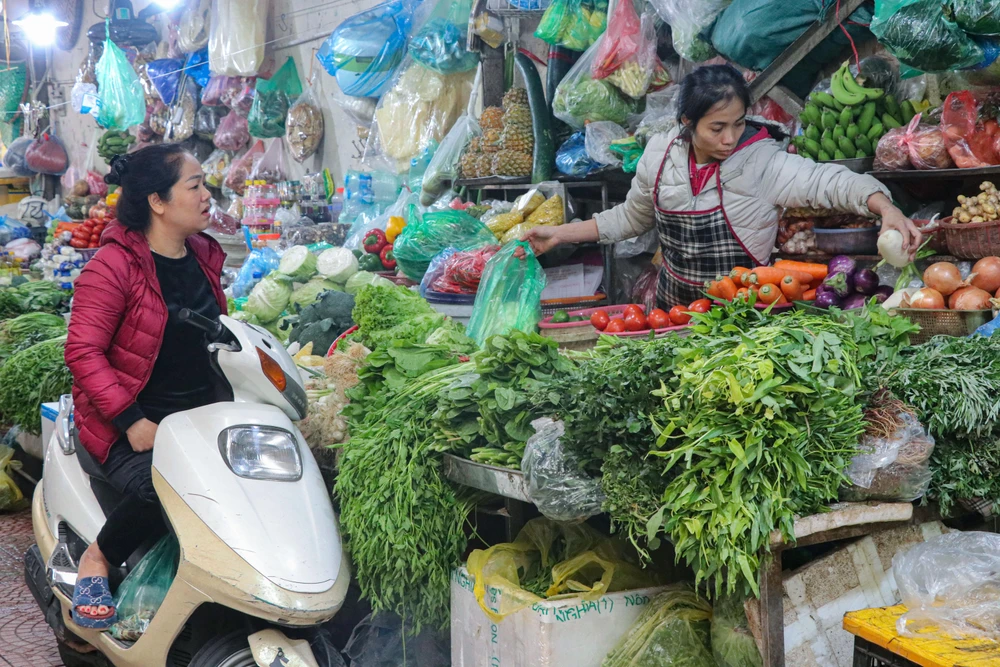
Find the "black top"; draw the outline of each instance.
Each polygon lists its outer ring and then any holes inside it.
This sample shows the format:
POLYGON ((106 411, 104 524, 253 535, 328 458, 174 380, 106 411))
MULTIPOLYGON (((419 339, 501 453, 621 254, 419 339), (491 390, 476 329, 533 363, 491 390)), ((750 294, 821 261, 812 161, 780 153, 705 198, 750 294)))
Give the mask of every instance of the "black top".
POLYGON ((133 404, 114 420, 115 427, 124 432, 139 419, 146 418, 157 423, 170 414, 203 406, 215 401, 218 378, 210 363, 210 356, 201 330, 178 321, 178 312, 184 307, 213 320, 221 315, 219 306, 208 279, 191 251, 184 257, 176 260, 153 253, 160 288, 168 310, 168 318, 161 347, 148 382, 133 404))

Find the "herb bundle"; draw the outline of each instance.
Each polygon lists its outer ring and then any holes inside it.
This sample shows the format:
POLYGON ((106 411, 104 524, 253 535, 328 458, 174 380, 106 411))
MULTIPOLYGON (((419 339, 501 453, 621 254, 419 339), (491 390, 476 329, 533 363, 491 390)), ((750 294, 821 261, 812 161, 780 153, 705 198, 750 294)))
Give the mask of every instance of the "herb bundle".
POLYGON ((10 357, 0 369, 0 415, 4 421, 21 426, 26 431, 37 436, 41 431, 40 409, 42 403, 58 400, 61 395, 69 393, 72 387, 72 376, 64 361, 65 336, 36 344, 10 357))

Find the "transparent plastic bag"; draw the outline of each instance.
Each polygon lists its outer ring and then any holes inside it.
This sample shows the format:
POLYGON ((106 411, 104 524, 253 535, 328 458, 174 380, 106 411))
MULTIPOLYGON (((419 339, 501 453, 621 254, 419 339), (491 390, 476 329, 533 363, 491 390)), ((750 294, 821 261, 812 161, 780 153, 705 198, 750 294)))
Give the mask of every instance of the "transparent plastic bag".
POLYGON ((497 544, 485 550, 476 549, 469 555, 467 568, 475 583, 473 591, 482 610, 496 623, 516 612, 556 595, 575 595, 586 601, 593 601, 610 592, 638 589, 656 585, 656 574, 636 567, 634 554, 623 547, 621 543, 602 534, 585 523, 573 524, 557 523, 543 517, 534 519, 524 525, 514 542, 497 544))
POLYGON ((213 141, 218 131, 221 121, 225 114, 225 109, 218 107, 206 106, 202 106, 196 112, 194 124, 194 134, 200 138, 209 141, 213 141))
POLYGON ((605 31, 607 21, 608 4, 607 0, 553 0, 543 15, 534 34, 539 39, 551 45, 558 46, 577 51, 587 51, 605 31))
POLYGON ((663 20, 670 25, 674 49, 686 60, 697 64, 710 59, 717 54, 708 35, 719 14, 729 6, 732 0, 652 0, 652 5, 663 20))
POLYGON ((455 249, 447 249, 434 258, 420 285, 423 285, 430 274, 435 273, 429 285, 429 290, 440 293, 475 295, 477 291, 488 262, 500 249, 500 245, 491 245, 473 250, 450 253, 440 266, 435 266, 435 261, 450 250, 455 249))
POLYGON ((298 162, 302 162, 316 152, 323 138, 324 132, 324 119, 319 97, 316 88, 315 77, 306 90, 289 109, 285 124, 285 138, 288 144, 288 148, 293 158, 298 162))
POLYGON ((250 177, 256 161, 260 159, 264 153, 264 146, 262 141, 258 140, 250 149, 239 158, 233 162, 227 174, 224 182, 224 186, 233 191, 239 196, 243 196, 245 189, 245 183, 250 177))
POLYGON ((155 546, 142 558, 137 566, 129 573, 116 592, 115 601, 119 621, 112 627, 111 633, 117 639, 125 641, 136 641, 144 634, 166 595, 176 574, 179 556, 179 544, 173 534, 168 534, 159 540, 155 546))
POLYGON ((435 152, 423 176, 421 187, 421 203, 425 206, 430 206, 460 178, 460 164, 462 155, 472 139, 481 135, 482 131, 477 121, 469 115, 463 115, 454 125, 435 152))
POLYGON ((226 174, 231 165, 233 156, 232 152, 221 149, 216 149, 210 155, 201 165, 204 173, 205 184, 210 187, 217 188, 221 188, 224 183, 226 174))
POLYGON ((247 119, 232 110, 222 118, 212 140, 216 148, 232 151, 237 151, 244 147, 250 140, 250 136, 247 119))
POLYGON ((356 97, 345 95, 338 86, 334 91, 332 96, 334 101, 338 106, 351 121, 360 127, 365 128, 370 128, 372 124, 378 100, 366 97, 356 97))
POLYGON ((660 665, 666 667, 718 667, 708 647, 712 614, 712 607, 706 598, 686 584, 676 584, 651 599, 629 631, 603 660, 600 667, 634 667, 660 665))
POLYGON ((248 116, 249 129, 252 136, 260 138, 274 138, 284 135, 286 118, 291 102, 302 94, 302 88, 294 58, 290 56, 270 79, 257 79, 254 100, 248 116))
POLYGON ((198 0, 198 2, 186 7, 179 20, 177 31, 177 46, 183 53, 191 53, 207 46, 209 39, 210 14, 212 4, 211 0, 198 0))
POLYGON ((275 183, 286 180, 288 164, 284 142, 280 140, 270 142, 260 159, 255 161, 253 168, 250 173, 250 180, 263 180, 271 183, 275 183))
POLYGON ((421 296, 425 298, 428 290, 432 289, 432 285, 443 275, 445 265, 448 259, 460 251, 455 248, 445 248, 432 259, 419 285, 419 292, 421 296))
POLYGON ((563 447, 561 440, 565 432, 563 422, 542 417, 532 422, 535 434, 528 439, 522 459, 521 468, 525 477, 529 497, 543 515, 553 521, 568 522, 581 522, 600 513, 605 498, 598 481, 581 472, 582 465, 577 456, 563 447))
POLYGON ((594 79, 606 79, 627 96, 637 100, 644 97, 652 80, 657 61, 655 23, 652 15, 645 15, 641 20, 631 0, 619 0, 608 22, 607 38, 603 39, 593 62, 591 72, 594 79))
POLYGON ((234 87, 238 88, 242 86, 240 77, 229 77, 224 75, 212 76, 207 85, 202 89, 201 96, 201 104, 207 106, 224 106, 223 100, 227 93, 234 87))
POLYGON ((586 148, 585 133, 581 131, 573 134, 560 146, 556 153, 555 164, 558 171, 568 176, 582 178, 603 167, 590 157, 586 148))
POLYGON ((468 25, 472 9, 472 0, 437 0, 432 9, 430 1, 420 8, 416 21, 419 25, 409 40, 408 54, 418 63, 440 74, 446 75, 466 72, 475 68, 479 61, 479 53, 467 51, 468 25), (425 16, 419 15, 429 9, 429 14, 425 16))
POLYGON ((628 138, 628 133, 618 124, 608 121, 598 121, 587 124, 585 131, 586 138, 585 143, 587 153, 591 160, 602 165, 621 166, 622 160, 608 149, 614 140, 628 138))
POLYGON ((975 637, 996 641, 1000 634, 1000 583, 996 574, 1000 569, 1000 534, 969 531, 942 534, 895 555, 892 562, 894 577, 907 612, 897 621, 897 632, 902 635, 944 638, 975 637))
POLYGON ((478 220, 464 212, 450 209, 428 212, 421 216, 416 205, 410 204, 407 210, 407 224, 394 242, 394 252, 399 269, 410 279, 419 282, 427 271, 431 261, 445 248, 453 247, 459 250, 471 250, 479 247, 496 244, 496 239, 492 232, 478 220))
POLYGON ((541 317, 541 296, 546 284, 546 275, 528 243, 521 241, 513 241, 504 246, 488 263, 483 275, 468 327, 468 335, 481 347, 490 336, 507 334, 514 329, 525 332, 534 332, 541 317), (526 255, 521 259, 514 254, 520 247, 526 255))
POLYGON ((328 74, 336 78, 340 90, 346 95, 354 97, 380 97, 388 88, 406 53, 406 45, 413 17, 414 3, 410 0, 390 0, 351 17, 340 24, 324 42, 316 56, 328 74))
POLYGON ((875 163, 877 169, 892 170, 903 170, 913 168, 922 170, 945 169, 953 166, 951 158, 944 135, 939 127, 921 123, 921 117, 918 113, 906 127, 890 130, 880 140, 876 148, 875 163))
POLYGON ((52 134, 44 133, 32 143, 25 152, 25 158, 26 166, 34 172, 51 175, 62 175, 69 167, 69 159, 66 149, 60 140, 52 134))
MULTIPOLYGON (((895 428, 879 436, 864 434, 859 443, 859 454, 855 455, 845 474, 853 484, 842 490, 841 495, 845 501, 865 501, 869 500, 911 502, 920 498, 926 493, 931 480, 930 460, 935 444, 934 439, 912 413, 896 409, 890 417, 896 421, 895 428)), ((879 393, 872 400, 873 407, 877 405, 879 393)))
POLYGON ((268 0, 213 0, 210 20, 209 51, 210 69, 211 73, 247 77, 256 76, 264 61, 268 12, 268 0))
POLYGON ((583 129, 587 122, 611 121, 623 126, 627 121, 628 117, 637 110, 636 100, 623 96, 618 89, 607 81, 594 79, 591 72, 598 50, 606 37, 602 37, 580 57, 556 88, 552 106, 554 115, 561 120, 577 130, 583 129))
POLYGON ((383 612, 376 614, 369 614, 355 627, 343 651, 350 659, 352 667, 396 667, 411 664, 418 667, 451 667, 451 657, 447 633, 426 629, 415 635, 398 616, 389 612, 383 612))
POLYGON ((98 84, 98 101, 99 109, 97 120, 102 128, 114 130, 125 130, 144 121, 146 113, 145 95, 138 77, 124 52, 107 36, 104 45, 104 51, 96 67, 96 73, 98 84))
POLYGON ((240 270, 236 281, 233 286, 233 294, 237 297, 249 295, 256 283, 278 268, 280 261, 279 255, 270 247, 255 249, 248 254, 240 270))
MULTIPOLYGON (((630 303, 634 303, 644 306, 644 311, 649 312, 656 307, 656 295, 659 273, 659 269, 654 266, 647 266, 639 276, 632 288, 630 303)), ((616 257, 618 248, 616 243, 616 257)))
POLYGON ((198 91, 197 86, 191 79, 187 79, 183 84, 176 104, 169 108, 166 127, 163 136, 166 141, 178 143, 185 141, 194 134, 198 103, 198 91))
POLYGON ((994 137, 989 134, 980 118, 980 104, 972 93, 968 90, 949 94, 945 100, 942 111, 940 125, 949 154, 958 168, 979 168, 1000 164, 1000 158, 994 145, 994 137))
POLYGON ((211 200, 209 216, 210 220, 210 229, 220 234, 233 235, 238 234, 241 230, 241 220, 230 215, 216 203, 215 199, 211 200))
POLYGON ((763 667, 763 661, 753 635, 750 629, 745 608, 745 600, 734 595, 724 595, 715 601, 711 624, 710 641, 712 653, 718 667, 763 667))
POLYGON ((977 42, 952 20, 950 6, 937 0, 880 0, 870 27, 871 31, 886 48, 904 64, 924 72, 937 72, 952 71, 976 66, 982 62, 985 54, 977 42))
POLYGON ((32 144, 34 140, 30 137, 24 136, 16 139, 9 144, 3 158, 3 163, 4 167, 14 170, 17 174, 24 176, 32 176, 34 173, 27 165, 25 158, 25 153, 32 144))

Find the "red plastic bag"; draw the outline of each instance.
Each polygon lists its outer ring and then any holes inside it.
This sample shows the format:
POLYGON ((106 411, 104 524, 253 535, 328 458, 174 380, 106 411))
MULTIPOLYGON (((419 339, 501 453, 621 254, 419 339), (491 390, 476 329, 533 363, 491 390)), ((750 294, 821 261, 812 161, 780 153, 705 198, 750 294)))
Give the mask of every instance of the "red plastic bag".
POLYGON ((960 91, 949 94, 944 103, 940 125, 948 151, 956 166, 960 168, 978 168, 1000 164, 1000 156, 994 146, 995 140, 986 127, 979 119, 980 105, 970 91, 960 91))
POLYGON ((31 144, 25 152, 25 160, 28 168, 38 173, 53 175, 62 175, 69 168, 69 158, 66 150, 59 139, 52 135, 45 133, 31 144))
POLYGON ((216 148, 233 151, 238 151, 249 142, 250 138, 247 119, 234 111, 230 111, 220 122, 214 137, 213 142, 216 148))
POLYGON ((945 136, 940 127, 920 123, 922 116, 918 113, 906 127, 891 130, 882 137, 876 148, 875 163, 877 170, 906 170, 912 167, 921 170, 947 169, 953 166, 945 136))
POLYGON ((430 290, 437 292, 461 294, 473 294, 477 293, 482 276, 488 262, 499 250, 501 246, 488 246, 471 251, 457 252, 446 260, 441 275, 430 284, 430 290))
POLYGON ((656 45, 655 14, 644 15, 641 20, 631 0, 621 0, 616 6, 609 20, 607 31, 600 41, 590 72, 594 79, 606 79, 627 95, 635 99, 643 97, 647 92, 654 73, 657 60, 656 45))
POLYGON ((245 182, 249 178, 257 160, 258 160, 264 155, 264 145, 262 141, 258 140, 246 153, 234 162, 233 162, 225 179, 224 186, 242 197, 245 192, 245 182))

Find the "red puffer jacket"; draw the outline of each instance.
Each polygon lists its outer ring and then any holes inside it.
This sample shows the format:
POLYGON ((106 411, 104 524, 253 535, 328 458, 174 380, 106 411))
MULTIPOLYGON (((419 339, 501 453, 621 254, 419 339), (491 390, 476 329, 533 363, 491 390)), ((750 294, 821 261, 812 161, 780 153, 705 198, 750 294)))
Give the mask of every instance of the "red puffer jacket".
MULTIPOLYGON (((107 228, 101 237, 102 246, 75 282, 72 311, 64 357, 74 379, 73 394, 76 424, 83 447, 100 462, 104 462, 112 445, 120 434, 111 421, 133 404, 148 381, 161 346, 168 315, 159 285, 152 254, 144 235, 116 224, 107 228)), ((209 280, 223 313, 227 312, 226 298, 221 287, 221 274, 226 254, 217 242, 207 235, 199 234, 189 238, 187 243, 209 280)))

